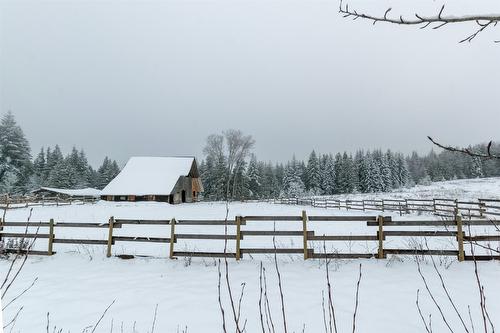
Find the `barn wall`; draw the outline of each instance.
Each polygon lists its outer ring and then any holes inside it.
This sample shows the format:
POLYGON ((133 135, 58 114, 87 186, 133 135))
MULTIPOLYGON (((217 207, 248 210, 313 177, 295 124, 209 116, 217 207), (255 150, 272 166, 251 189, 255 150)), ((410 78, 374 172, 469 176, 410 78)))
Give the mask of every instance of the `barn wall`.
POLYGON ((171 192, 173 197, 173 202, 174 204, 181 203, 182 201, 182 191, 185 191, 185 202, 193 202, 192 189, 192 179, 191 177, 181 176, 174 187, 173 191, 171 192))

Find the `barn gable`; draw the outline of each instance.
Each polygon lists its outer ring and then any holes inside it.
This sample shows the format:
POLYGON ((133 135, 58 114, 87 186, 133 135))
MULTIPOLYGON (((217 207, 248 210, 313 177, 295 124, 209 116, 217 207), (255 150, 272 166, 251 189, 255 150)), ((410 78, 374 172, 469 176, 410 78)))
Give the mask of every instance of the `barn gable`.
POLYGON ((131 157, 123 169, 102 191, 101 198, 105 200, 124 201, 138 201, 142 200, 155 201, 163 201, 172 203, 187 202, 195 201, 202 187, 195 158, 191 157, 131 157), (194 182, 197 186, 193 187, 194 182))

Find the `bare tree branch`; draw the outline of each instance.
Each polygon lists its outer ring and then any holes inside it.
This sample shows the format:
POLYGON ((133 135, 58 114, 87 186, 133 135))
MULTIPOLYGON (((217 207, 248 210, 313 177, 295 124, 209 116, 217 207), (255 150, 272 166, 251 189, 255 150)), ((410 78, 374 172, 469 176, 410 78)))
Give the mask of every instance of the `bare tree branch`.
MULTIPOLYGON (((343 16, 345 18, 351 18, 355 20, 359 18, 370 20, 375 24, 378 22, 383 22, 401 25, 421 25, 421 30, 432 24, 436 24, 432 29, 438 29, 448 24, 454 24, 468 22, 476 23, 479 27, 478 30, 460 41, 459 43, 470 42, 479 34, 485 30, 488 26, 496 26, 499 21, 500 23, 500 14, 468 15, 459 16, 447 15, 443 15, 445 5, 442 6, 438 14, 430 16, 425 16, 415 13, 415 18, 403 18, 403 16, 396 17, 388 17, 388 13, 393 9, 388 7, 383 16, 372 15, 367 13, 359 13, 358 11, 350 9, 348 3, 344 6, 342 0, 340 0, 339 11, 343 16)), ((495 43, 500 42, 500 41, 495 41, 495 43)))
POLYGON ((432 143, 438 147, 448 151, 455 152, 471 156, 471 157, 475 157, 487 159, 500 159, 500 155, 492 154, 491 149, 491 147, 493 143, 492 141, 489 142, 486 149, 486 153, 482 153, 473 151, 467 148, 458 148, 444 145, 434 140, 432 137, 428 136, 428 138, 432 143))

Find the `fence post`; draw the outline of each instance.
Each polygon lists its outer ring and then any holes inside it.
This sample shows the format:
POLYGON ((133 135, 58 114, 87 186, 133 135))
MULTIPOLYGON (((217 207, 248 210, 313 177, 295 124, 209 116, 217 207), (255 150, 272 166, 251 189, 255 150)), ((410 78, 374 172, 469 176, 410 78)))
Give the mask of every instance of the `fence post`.
POLYGON ((485 207, 485 203, 481 202, 479 202, 479 209, 480 217, 483 218, 484 216, 485 211, 486 211, 485 207))
POLYGON ((382 204, 382 212, 386 212, 385 211, 384 199, 381 200, 382 204))
POLYGON ((113 238, 114 219, 114 218, 112 215, 109 220, 109 230, 108 234, 107 251, 107 257, 111 257, 113 238))
POLYGON ((433 211, 435 215, 437 213, 436 208, 436 199, 433 198, 433 211))
MULTIPOLYGON (((0 232, 2 231, 3 231, 4 222, 1 216, 0 219, 0 232)), ((0 233, 0 244, 2 244, 2 234, 0 233)))
POLYGON ((240 260, 241 258, 240 244, 241 234, 241 216, 237 216, 236 219, 236 260, 240 260))
POLYGON ((176 222, 175 218, 172 218, 170 221, 171 228, 170 239, 170 246, 169 257, 170 259, 174 259, 174 252, 175 234, 175 226, 176 222))
POLYGON ((458 209, 455 209, 455 220, 457 227, 457 232, 458 252, 458 258, 459 262, 464 261, 465 255, 464 255, 463 234, 463 227, 462 218, 460 214, 459 216, 458 209))
POLYGON ((48 249, 48 255, 53 255, 53 249, 54 231, 54 219, 51 218, 49 221, 49 230, 48 249))
POLYGON ((378 244, 379 242, 378 251, 378 259, 382 259, 385 258, 383 247, 383 243, 384 235, 383 231, 384 217, 380 215, 379 215, 377 219, 378 219, 378 223, 379 227, 378 232, 378 244))
POLYGON ((307 227, 307 218, 308 220, 307 214, 305 210, 303 210, 302 213, 303 234, 303 240, 304 256, 304 260, 307 260, 308 258, 308 243, 307 232, 308 234, 307 227))

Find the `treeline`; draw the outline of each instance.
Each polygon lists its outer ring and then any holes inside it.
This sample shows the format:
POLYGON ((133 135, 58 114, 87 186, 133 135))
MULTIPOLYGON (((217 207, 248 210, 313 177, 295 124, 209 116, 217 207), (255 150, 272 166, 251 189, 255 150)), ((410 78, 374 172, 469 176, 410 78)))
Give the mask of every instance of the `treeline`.
MULTIPOLYGON (((386 192, 403 187, 410 187, 416 184, 428 184, 433 181, 500 176, 500 160, 475 158, 465 155, 445 151, 438 153, 432 151, 426 155, 421 156, 415 152, 410 155, 388 151, 376 150, 372 151, 358 151, 353 155, 348 153, 326 154, 318 155, 314 150, 306 161, 300 161, 293 157, 289 162, 274 164, 268 162, 258 161, 256 156, 252 154, 248 160, 240 160, 232 173, 228 173, 227 163, 224 155, 206 155, 200 166, 205 191, 203 194, 206 200, 224 200, 226 196, 226 189, 229 188, 229 197, 236 200, 241 200, 283 197, 296 197, 314 195, 328 195, 352 193, 386 192)), ((485 145, 477 145, 469 148, 475 151, 485 151, 485 145)), ((500 151, 500 145, 494 145, 491 151, 500 151)))
POLYGON ((43 147, 33 162, 30 186, 36 188, 43 186, 48 187, 74 189, 90 187, 101 189, 105 187, 120 171, 117 162, 105 157, 102 165, 95 171, 88 162, 84 150, 78 151, 74 146, 70 153, 64 156, 57 144, 53 149, 47 148, 46 152, 43 147))
POLYGON ((30 146, 21 128, 16 122, 12 113, 8 112, 0 121, 0 194, 6 193, 13 194, 25 194, 42 186, 62 188, 76 188, 93 187, 101 189, 105 186, 118 174, 120 170, 116 162, 105 157, 102 165, 96 170, 89 164, 84 151, 74 148, 65 157, 57 145, 53 148, 42 149, 33 161, 30 146))
POLYGON ((307 195, 328 195, 359 192, 378 192, 406 186, 410 183, 409 173, 405 158, 402 154, 395 154, 390 151, 384 153, 379 150, 371 152, 357 152, 354 157, 347 153, 333 155, 329 154, 318 155, 314 150, 306 161, 299 161, 294 157, 285 164, 275 164, 258 161, 255 155, 251 155, 249 162, 241 161, 233 174, 228 178, 227 167, 223 160, 213 161, 210 155, 201 162, 200 168, 204 185, 204 197, 209 200, 223 200, 226 196, 225 187, 229 178, 231 192, 230 197, 237 200, 258 199, 280 197, 295 197, 307 195))

